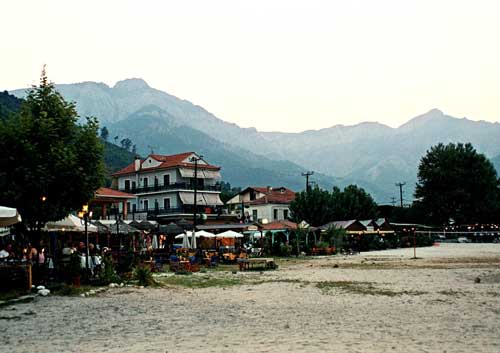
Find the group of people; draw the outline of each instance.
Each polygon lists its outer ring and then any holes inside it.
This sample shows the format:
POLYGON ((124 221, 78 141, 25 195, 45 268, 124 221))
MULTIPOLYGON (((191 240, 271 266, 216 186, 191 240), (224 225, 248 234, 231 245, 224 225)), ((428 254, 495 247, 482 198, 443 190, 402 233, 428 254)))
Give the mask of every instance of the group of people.
POLYGON ((30 262, 33 264, 44 264, 46 260, 45 251, 45 247, 41 243, 40 251, 29 242, 26 247, 22 248, 22 252, 16 253, 12 244, 8 243, 3 246, 0 251, 0 261, 15 261, 30 262))

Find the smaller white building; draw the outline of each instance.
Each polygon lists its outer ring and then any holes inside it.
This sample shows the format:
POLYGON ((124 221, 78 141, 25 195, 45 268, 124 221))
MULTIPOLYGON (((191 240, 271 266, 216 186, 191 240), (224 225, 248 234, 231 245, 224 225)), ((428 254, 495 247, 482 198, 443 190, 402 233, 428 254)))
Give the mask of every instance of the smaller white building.
POLYGON ((290 211, 289 207, 291 202, 295 199, 295 192, 285 187, 267 187, 248 187, 233 197, 226 203, 229 209, 232 213, 241 214, 241 205, 244 204, 244 218, 249 221, 259 221, 265 219, 271 222, 275 221, 286 220, 290 218, 290 211))

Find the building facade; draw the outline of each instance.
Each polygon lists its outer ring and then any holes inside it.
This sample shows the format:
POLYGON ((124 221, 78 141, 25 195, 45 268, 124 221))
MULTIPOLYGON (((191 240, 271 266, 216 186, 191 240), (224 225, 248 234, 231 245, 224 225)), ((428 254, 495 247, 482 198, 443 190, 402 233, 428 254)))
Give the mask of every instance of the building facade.
POLYGON ((202 215, 206 219, 214 218, 214 216, 221 213, 223 204, 220 198, 220 167, 215 166, 208 163, 194 152, 172 155, 162 155, 152 154, 143 159, 138 158, 128 166, 113 174, 114 180, 114 187, 120 191, 136 195, 136 200, 131 200, 125 205, 121 207, 127 207, 127 212, 121 212, 128 215, 127 219, 155 219, 159 221, 174 221, 182 218, 187 219, 193 216, 195 200, 195 185, 196 187, 196 213, 202 215))
POLYGON ((230 211, 239 215, 248 221, 258 222, 265 220, 271 222, 285 220, 289 219, 291 215, 289 205, 295 198, 295 192, 285 187, 248 187, 228 201, 227 205, 230 211), (244 205, 244 214, 241 216, 241 205, 244 205))

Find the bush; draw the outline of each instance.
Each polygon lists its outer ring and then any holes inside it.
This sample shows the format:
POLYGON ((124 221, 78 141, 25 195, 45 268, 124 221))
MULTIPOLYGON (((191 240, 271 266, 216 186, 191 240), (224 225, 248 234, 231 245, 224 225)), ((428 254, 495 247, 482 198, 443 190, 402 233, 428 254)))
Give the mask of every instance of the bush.
POLYGON ((134 270, 134 279, 138 281, 138 285, 146 286, 150 286, 156 284, 153 278, 152 272, 148 266, 137 266, 134 270))
POLYGON ((280 249, 280 255, 285 257, 289 257, 292 253, 292 249, 293 250, 291 245, 283 244, 281 244, 280 249))
POLYGON ((103 285, 106 285, 112 283, 120 283, 121 281, 120 277, 117 274, 115 270, 111 254, 105 254, 103 260, 103 264, 104 268, 101 275, 100 279, 101 279, 103 285))
POLYGON ((318 248, 326 248, 330 246, 329 243, 325 242, 320 242, 316 243, 315 247, 318 248))

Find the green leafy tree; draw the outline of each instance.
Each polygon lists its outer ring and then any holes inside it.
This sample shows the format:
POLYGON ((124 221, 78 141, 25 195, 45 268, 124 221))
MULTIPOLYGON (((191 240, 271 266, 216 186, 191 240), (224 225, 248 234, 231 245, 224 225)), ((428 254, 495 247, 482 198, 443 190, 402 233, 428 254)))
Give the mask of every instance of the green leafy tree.
POLYGON ((309 193, 304 191, 296 194, 295 200, 290 204, 290 208, 293 220, 296 222, 300 222, 304 220, 309 224, 313 226, 320 226, 332 220, 334 208, 335 207, 332 196, 328 191, 320 189, 318 186, 310 189, 309 193))
MULTIPOLYGON (((364 219, 374 219, 377 215, 377 205, 371 196, 364 189, 359 187, 356 185, 348 185, 340 195, 334 196, 336 200, 335 218, 338 220, 353 219, 363 220, 364 219)), ((334 195, 335 195, 335 188, 334 190, 334 195)))
POLYGON ((109 131, 106 126, 103 126, 100 131, 100 135, 103 140, 106 141, 108 140, 109 136, 109 131))
POLYGON ((375 218, 377 214, 377 206, 372 197, 365 190, 354 185, 349 185, 342 192, 338 187, 334 187, 331 193, 318 187, 312 189, 308 192, 303 192, 296 194, 295 200, 291 203, 290 208, 292 215, 292 219, 297 222, 305 221, 313 226, 320 226, 333 221, 351 219, 368 219, 375 218))
POLYGON ((15 114, 0 122, 0 204, 18 208, 23 218, 23 222, 36 234, 47 221, 55 221, 63 218, 73 211, 80 209, 83 204, 87 203, 103 180, 103 146, 98 137, 98 125, 95 118, 87 118, 87 122, 81 125, 77 124, 78 116, 74 104, 65 101, 48 80, 44 70, 41 77, 39 86, 34 86, 28 93, 19 113, 15 114))
POLYGON ((451 218, 457 223, 465 223, 486 222, 492 219, 498 207, 498 188, 499 184, 496 171, 490 161, 482 154, 477 153, 470 143, 465 144, 459 143, 445 145, 441 143, 432 147, 420 161, 415 196, 421 200, 422 207, 433 224, 447 224, 451 218))
POLYGON ((131 148, 132 144, 132 140, 129 139, 129 138, 125 138, 120 141, 121 147, 128 151, 131 148))

